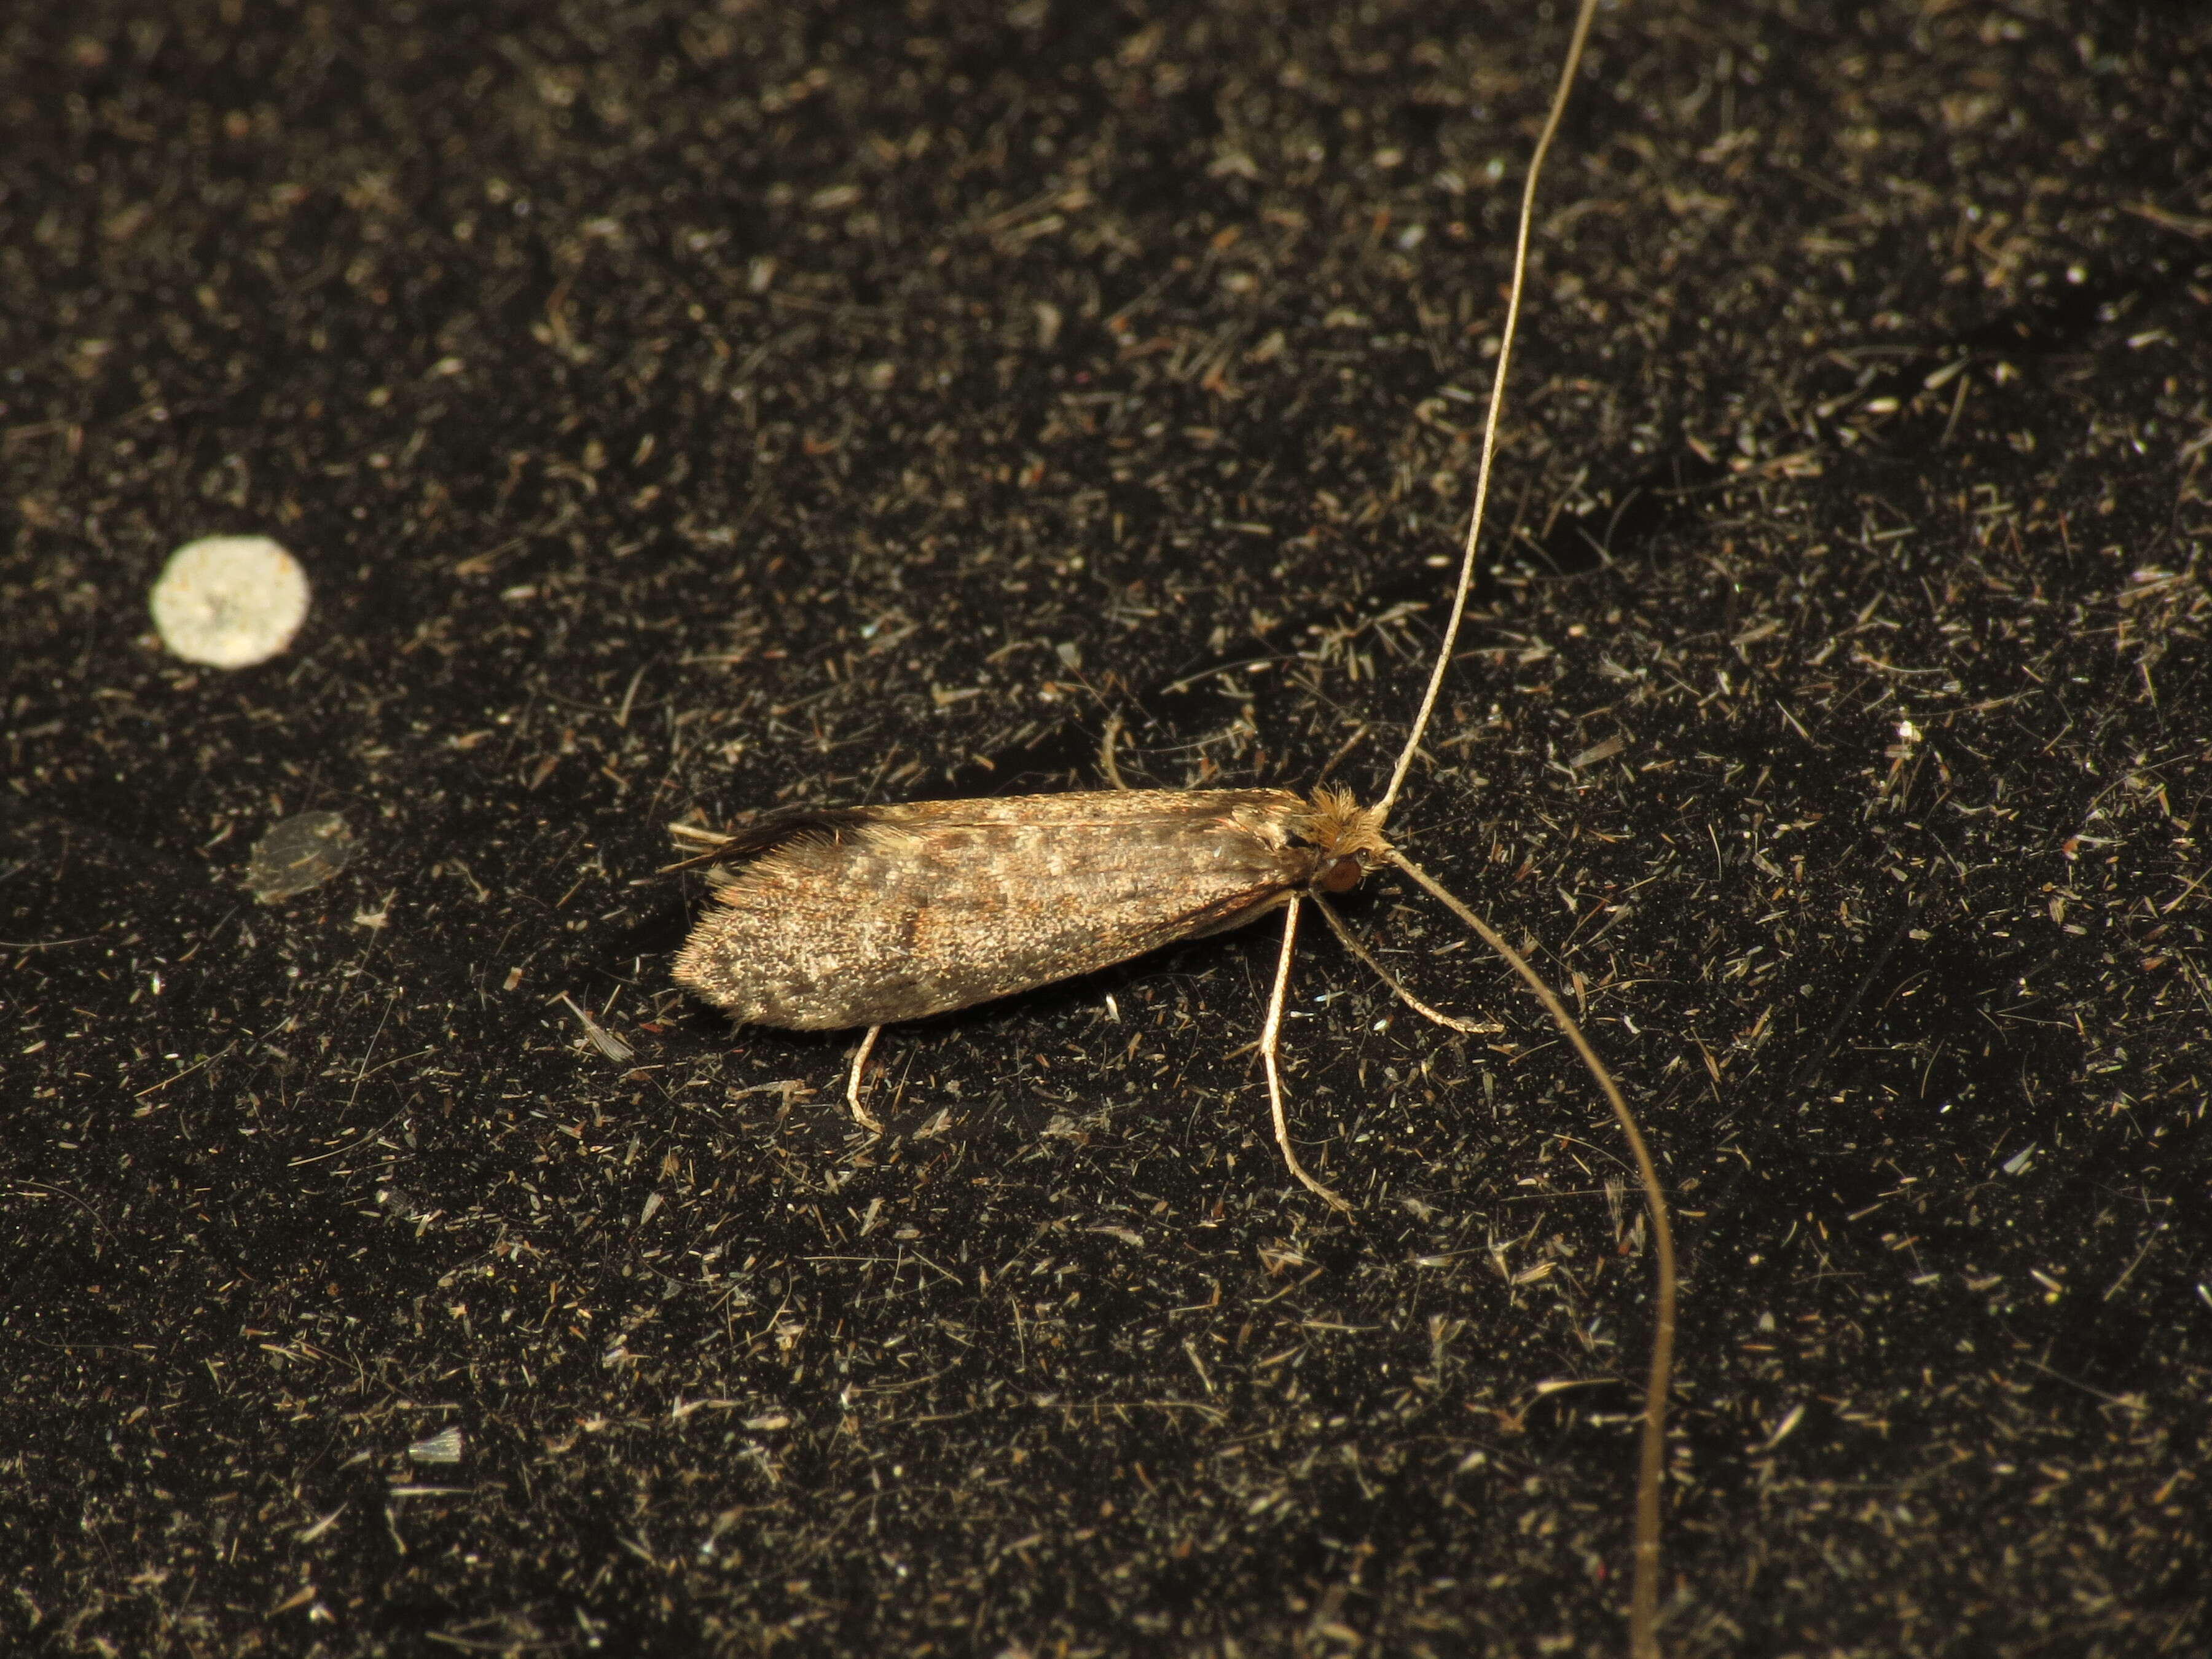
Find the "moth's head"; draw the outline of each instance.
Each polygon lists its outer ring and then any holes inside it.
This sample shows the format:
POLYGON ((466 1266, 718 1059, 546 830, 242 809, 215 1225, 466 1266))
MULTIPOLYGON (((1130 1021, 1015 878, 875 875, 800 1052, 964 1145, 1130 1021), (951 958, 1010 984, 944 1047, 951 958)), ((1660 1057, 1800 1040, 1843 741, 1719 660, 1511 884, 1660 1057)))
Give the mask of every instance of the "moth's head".
POLYGON ((1314 791, 1310 799, 1311 817, 1305 833, 1322 854, 1311 884, 1323 893, 1338 894, 1351 890, 1367 874, 1387 864, 1387 845, 1382 834, 1382 814, 1379 809, 1362 807, 1349 792, 1323 787, 1314 791))

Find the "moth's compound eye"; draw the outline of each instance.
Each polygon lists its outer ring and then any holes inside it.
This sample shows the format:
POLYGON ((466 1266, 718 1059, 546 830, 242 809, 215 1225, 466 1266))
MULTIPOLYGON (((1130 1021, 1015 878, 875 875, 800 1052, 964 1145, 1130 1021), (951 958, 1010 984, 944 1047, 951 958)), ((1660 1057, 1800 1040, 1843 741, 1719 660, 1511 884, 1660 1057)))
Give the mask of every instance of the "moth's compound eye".
POLYGON ((1352 855, 1334 858, 1317 873, 1314 884, 1320 890, 1333 894, 1347 892, 1358 884, 1364 872, 1358 859, 1352 855))

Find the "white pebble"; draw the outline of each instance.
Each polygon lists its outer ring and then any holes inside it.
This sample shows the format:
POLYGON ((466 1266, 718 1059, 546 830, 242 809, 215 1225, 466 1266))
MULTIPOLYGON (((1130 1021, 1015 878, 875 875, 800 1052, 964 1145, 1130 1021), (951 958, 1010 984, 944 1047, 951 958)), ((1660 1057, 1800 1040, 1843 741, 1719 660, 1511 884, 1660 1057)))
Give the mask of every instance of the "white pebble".
POLYGON ((264 536, 216 536, 194 540, 171 555, 149 598, 156 629, 169 651, 187 660, 219 668, 241 668, 265 661, 285 650, 308 613, 309 587, 302 567, 283 546, 264 536))

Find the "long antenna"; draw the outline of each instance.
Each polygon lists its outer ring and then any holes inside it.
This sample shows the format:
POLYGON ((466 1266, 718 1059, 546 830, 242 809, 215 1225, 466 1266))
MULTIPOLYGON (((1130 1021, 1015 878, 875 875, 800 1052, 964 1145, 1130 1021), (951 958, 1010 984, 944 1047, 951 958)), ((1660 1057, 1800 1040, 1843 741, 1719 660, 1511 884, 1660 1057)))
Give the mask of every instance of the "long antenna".
MULTIPOLYGON (((1506 961, 1537 996, 1599 1085, 1631 1149, 1652 1227, 1656 1284, 1654 1328, 1641 1428, 1629 1633, 1633 1659, 1657 1659, 1666 1413, 1676 1332, 1677 1273, 1667 1207, 1656 1163, 1618 1085, 1559 998, 1528 963, 1472 910, 1393 848, 1389 861, 1453 911, 1506 961)), ((1596 0, 1582 0, 1559 79, 1524 181, 1508 305, 1483 432, 1474 498, 1447 627, 1414 721, 1376 812, 1377 825, 1386 822, 1423 741, 1452 657, 1473 582, 1513 343, 1517 332, 1536 192, 1541 169, 1563 116, 1595 14, 1596 0)))
POLYGON ((1509 301, 1485 422, 1474 498, 1455 590, 1443 639, 1413 726, 1377 808, 1378 823, 1385 823, 1419 749, 1449 666, 1471 589, 1479 538, 1485 515, 1508 371, 1520 313, 1537 186, 1544 161, 1561 121, 1596 7, 1596 0, 1583 0, 1552 104, 1531 159, 1524 183, 1509 301))
POLYGON ((1652 1231, 1656 1285, 1654 1322, 1641 1431, 1638 1478, 1633 1532, 1633 1568, 1629 1632, 1632 1659, 1661 1659, 1657 1633, 1667 1403, 1670 1390, 1677 1320, 1677 1273, 1671 1227, 1660 1176, 1644 1138, 1617 1083, 1556 994, 1519 952, 1468 907, 1394 848, 1385 854, 1391 863, 1442 902, 1515 970, 1545 1007, 1601 1088, 1632 1154, 1652 1231))

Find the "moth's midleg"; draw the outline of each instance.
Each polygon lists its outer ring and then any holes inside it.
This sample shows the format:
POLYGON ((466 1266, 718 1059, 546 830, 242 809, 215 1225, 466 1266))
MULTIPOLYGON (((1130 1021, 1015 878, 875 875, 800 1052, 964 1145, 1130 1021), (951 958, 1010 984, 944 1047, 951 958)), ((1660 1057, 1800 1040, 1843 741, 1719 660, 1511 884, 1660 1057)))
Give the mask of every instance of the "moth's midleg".
POLYGON ((1446 1014, 1419 999, 1368 950, 1352 933, 1331 905, 1317 893, 1308 895, 1340 942, 1405 1004, 1421 1016, 1443 1027, 1469 1035, 1491 1034, 1504 1028, 1493 1022, 1479 1022, 1446 1014))
POLYGON ((1309 1174, 1297 1159, 1290 1137, 1278 1060, 1279 1041, 1294 957, 1299 898, 1294 895, 1284 906, 1284 927, 1279 962, 1259 1046, 1269 1095, 1273 1127, 1280 1152, 1291 1174, 1305 1187, 1339 1210, 1349 1212, 1352 1207, 1348 1201, 1309 1174))
POLYGON ((867 1060, 883 1029, 879 1024, 867 1028, 851 1060, 847 1085, 847 1099, 852 1115, 864 1127, 878 1135, 884 1133, 883 1125, 862 1103, 860 1090, 863 1072, 867 1060))

